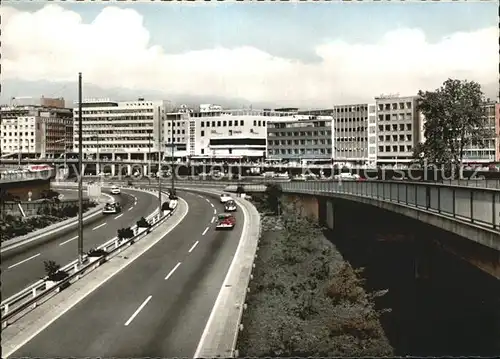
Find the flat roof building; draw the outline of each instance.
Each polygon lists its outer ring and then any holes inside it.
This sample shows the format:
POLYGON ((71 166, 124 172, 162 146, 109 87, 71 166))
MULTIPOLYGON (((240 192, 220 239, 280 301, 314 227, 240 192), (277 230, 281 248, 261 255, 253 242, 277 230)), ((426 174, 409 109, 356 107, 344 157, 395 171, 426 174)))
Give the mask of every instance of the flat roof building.
POLYGON ((413 150, 416 145, 423 140, 423 119, 421 115, 417 110, 417 104, 418 96, 408 96, 402 97, 398 95, 389 95, 385 96, 376 97, 377 125, 377 163, 380 165, 386 165, 409 164, 413 159, 413 150))
MULTIPOLYGON (((82 144, 84 153, 90 158, 113 159, 147 159, 150 154, 157 153, 159 149, 164 152, 167 132, 165 130, 165 115, 171 111, 172 107, 170 103, 164 100, 150 101, 140 98, 136 101, 115 102, 108 99, 87 99, 82 102, 82 113, 83 139, 82 144)), ((74 151, 78 152, 78 104, 75 104, 74 115, 74 151)))
POLYGON ((189 156, 193 158, 223 158, 227 159, 232 158, 236 159, 240 158, 261 158, 265 156, 266 149, 267 129, 267 122, 271 120, 283 118, 291 118, 292 114, 286 112, 243 109, 244 110, 217 110, 206 112, 194 112, 190 113, 189 126, 189 135, 190 141, 188 147, 189 156))
POLYGON ((333 161, 338 162, 347 163, 360 165, 368 163, 368 104, 353 104, 351 105, 338 105, 333 107, 334 135, 334 144, 333 161))
POLYGON ((333 120, 333 116, 296 115, 289 119, 279 119, 267 121, 267 159, 276 160, 286 160, 294 162, 303 162, 306 160, 328 160, 332 158, 332 151, 333 145, 332 136, 333 130, 332 126, 333 120))
POLYGON ((17 105, 15 106, 2 106, 0 109, 0 115, 1 121, 0 126, 1 156, 7 156, 13 154, 17 154, 23 158, 53 158, 63 154, 66 150, 72 146, 73 128, 73 115, 71 109, 56 107, 52 107, 32 105, 17 105))
POLYGON ((463 162, 471 162, 486 163, 496 161, 496 145, 498 140, 496 128, 497 124, 496 110, 496 106, 495 102, 488 101, 484 104, 485 110, 485 117, 484 128, 487 137, 483 141, 482 146, 472 144, 464 148, 463 162))

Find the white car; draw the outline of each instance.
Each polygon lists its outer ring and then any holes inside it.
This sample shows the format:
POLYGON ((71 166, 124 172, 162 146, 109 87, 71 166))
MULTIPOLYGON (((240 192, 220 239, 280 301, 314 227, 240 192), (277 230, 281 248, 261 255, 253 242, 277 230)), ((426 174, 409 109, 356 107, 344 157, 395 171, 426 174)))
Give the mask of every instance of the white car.
POLYGON ((112 193, 110 194, 116 195, 121 193, 121 192, 120 188, 116 186, 112 186, 110 192, 112 193))
POLYGON ((360 180, 361 176, 357 174, 345 173, 340 173, 342 174, 335 175, 334 178, 336 180, 340 180, 353 181, 360 180))
POLYGON ((220 203, 226 203, 228 201, 232 200, 232 197, 228 194, 224 193, 220 195, 220 203))

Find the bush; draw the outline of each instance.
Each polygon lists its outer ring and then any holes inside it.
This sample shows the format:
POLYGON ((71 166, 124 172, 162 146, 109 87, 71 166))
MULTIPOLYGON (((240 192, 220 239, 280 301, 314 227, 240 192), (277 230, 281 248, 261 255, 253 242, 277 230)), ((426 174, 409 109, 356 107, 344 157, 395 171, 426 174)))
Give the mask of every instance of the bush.
POLYGON ((140 220, 136 222, 137 227, 140 228, 147 228, 151 227, 151 224, 143 217, 142 216, 140 220))
POLYGON ((129 239, 130 238, 134 237, 134 233, 132 229, 129 227, 125 228, 123 228, 118 230, 118 236, 119 240, 129 239))
POLYGON ((51 261, 44 261, 44 266, 46 274, 48 278, 48 280, 53 281, 59 281, 63 280, 69 276, 70 275, 66 272, 60 270, 61 266, 54 261, 49 260, 51 261))
POLYGON ((162 205, 161 209, 163 210, 161 211, 166 211, 170 210, 169 203, 170 202, 164 202, 162 205))
POLYGON ((87 253, 88 257, 101 257, 107 255, 108 253, 106 250, 102 249, 93 248, 87 253))
MULTIPOLYGON (((242 322, 244 327, 237 344, 241 356, 260 357, 264 356, 277 357, 332 357, 391 356, 393 351, 382 329, 379 319, 379 313, 374 309, 373 298, 383 293, 366 294, 362 287, 363 281, 359 275, 362 270, 354 270, 342 257, 332 244, 325 239, 321 228, 311 220, 297 216, 301 209, 296 202, 283 207, 283 214, 279 216, 265 216, 262 221, 263 225, 267 224, 272 230, 264 230, 264 234, 259 243, 259 249, 249 293, 246 299, 248 310, 244 311, 242 322)), ((267 209, 269 204, 263 201, 262 205, 267 209)))

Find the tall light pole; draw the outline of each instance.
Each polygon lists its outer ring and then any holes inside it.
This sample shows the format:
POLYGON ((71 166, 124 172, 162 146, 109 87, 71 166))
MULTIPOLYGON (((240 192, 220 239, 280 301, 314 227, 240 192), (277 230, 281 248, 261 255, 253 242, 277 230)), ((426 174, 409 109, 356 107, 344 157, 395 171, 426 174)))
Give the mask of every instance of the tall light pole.
POLYGON ((83 163, 82 156, 83 158, 82 133, 82 74, 80 71, 78 81, 78 132, 78 140, 79 152, 78 163, 79 173, 77 173, 78 177, 78 200, 79 204, 78 229, 78 260, 80 265, 84 264, 83 263, 83 181, 83 163))
POLYGON ((159 197, 158 195, 159 201, 159 213, 162 213, 162 200, 161 179, 161 175, 162 177, 161 170, 161 140, 162 124, 162 120, 161 109, 159 105, 158 110, 158 173, 157 171, 158 177, 158 189, 159 197))
POLYGON ((148 179, 150 185, 151 183, 151 133, 150 135, 148 131, 148 179))
POLYGON ((171 182, 171 192, 172 196, 174 193, 175 183, 175 179, 174 160, 174 127, 176 115, 174 115, 173 117, 172 115, 171 134, 171 182))

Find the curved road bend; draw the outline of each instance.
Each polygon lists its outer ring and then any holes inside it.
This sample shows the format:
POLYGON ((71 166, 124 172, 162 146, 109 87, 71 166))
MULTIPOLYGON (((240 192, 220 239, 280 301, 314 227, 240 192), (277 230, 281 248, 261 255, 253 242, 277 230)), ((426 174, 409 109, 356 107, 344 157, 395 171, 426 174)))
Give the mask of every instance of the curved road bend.
MULTIPOLYGON (((12 255, 8 251, 2 254, 1 268, 2 272, 2 292, 3 298, 7 298, 33 283, 45 275, 44 266, 44 261, 53 260, 62 266, 76 259, 78 255, 77 242, 78 230, 74 230, 58 238, 33 246, 27 247, 25 251, 14 249, 12 255)), ((102 217, 84 227, 84 252, 109 240, 117 235, 117 229, 133 225, 142 216, 146 216, 153 212, 158 206, 158 200, 154 195, 143 192, 122 190, 122 195, 114 196, 122 205, 122 213, 115 215, 97 215, 102 217)))
POLYGON ((240 209, 236 212, 237 226, 233 231, 215 231, 215 210, 219 213, 224 211, 216 196, 194 194, 179 191, 180 196, 189 203, 189 215, 175 228, 154 246, 154 250, 149 250, 97 290, 89 295, 18 350, 10 357, 65 357, 78 356, 101 357, 193 357, 214 304, 239 242, 243 225, 243 216, 240 209))

